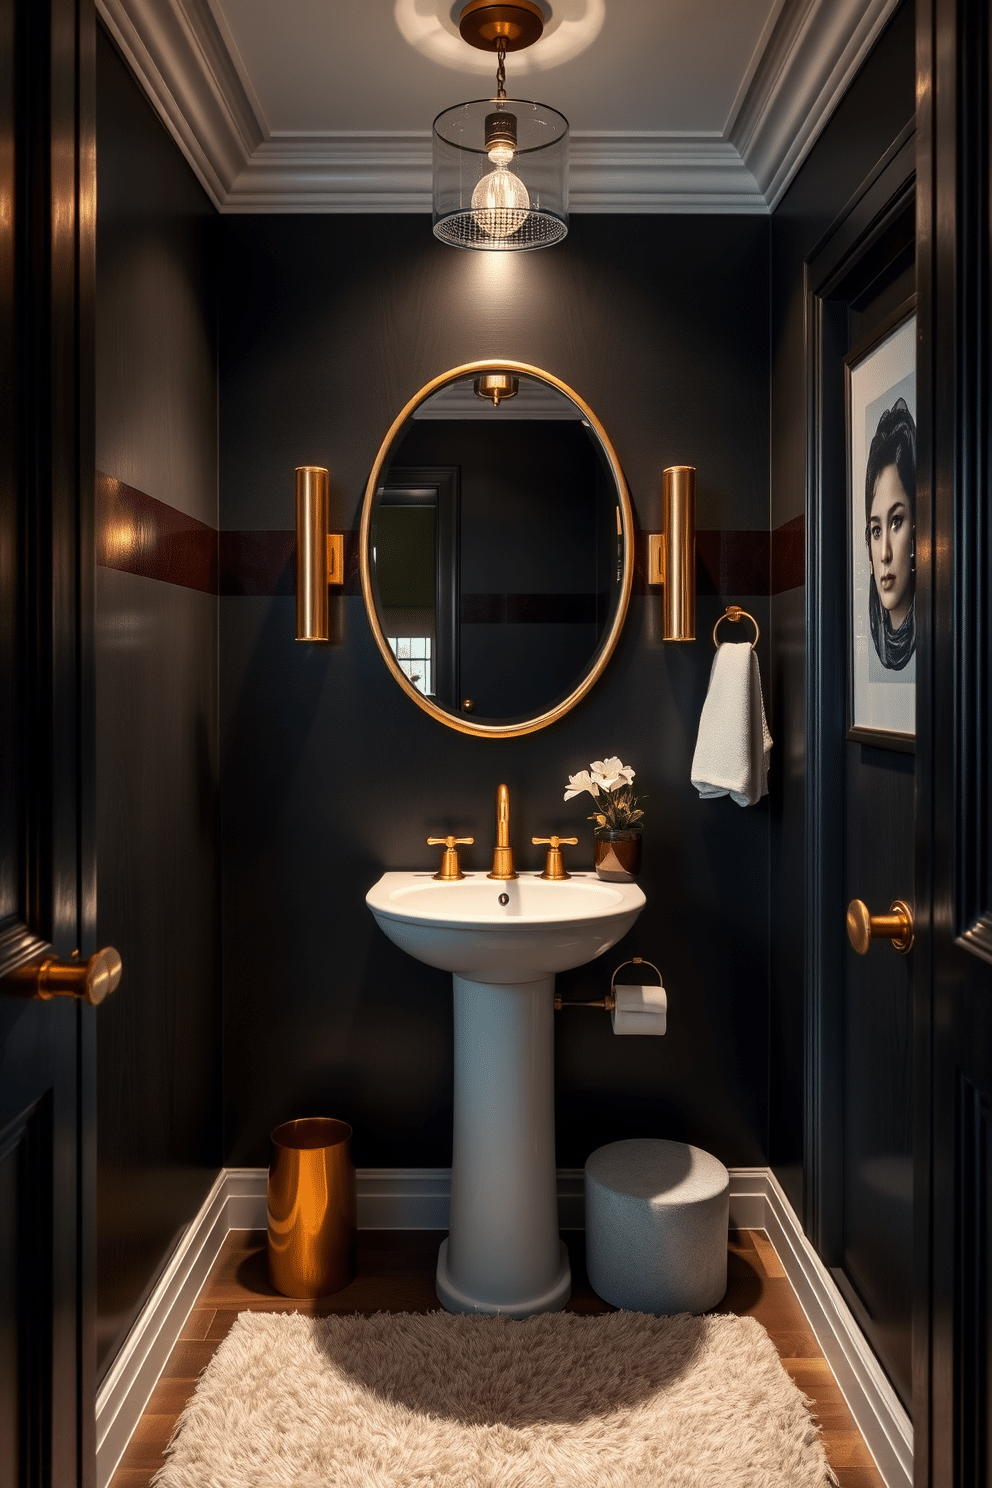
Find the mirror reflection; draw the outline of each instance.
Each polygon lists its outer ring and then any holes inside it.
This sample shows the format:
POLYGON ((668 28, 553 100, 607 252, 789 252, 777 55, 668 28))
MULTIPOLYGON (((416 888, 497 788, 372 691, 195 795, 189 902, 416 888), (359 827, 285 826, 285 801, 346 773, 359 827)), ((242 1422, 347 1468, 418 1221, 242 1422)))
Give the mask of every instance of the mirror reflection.
POLYGON ((464 376, 441 387, 417 405, 396 433, 379 466, 368 518, 368 587, 379 626, 397 668, 423 698, 445 713, 483 725, 506 725, 538 717, 571 696, 597 662, 626 594, 624 567, 625 502, 610 457, 583 409, 560 389, 532 374, 464 376))

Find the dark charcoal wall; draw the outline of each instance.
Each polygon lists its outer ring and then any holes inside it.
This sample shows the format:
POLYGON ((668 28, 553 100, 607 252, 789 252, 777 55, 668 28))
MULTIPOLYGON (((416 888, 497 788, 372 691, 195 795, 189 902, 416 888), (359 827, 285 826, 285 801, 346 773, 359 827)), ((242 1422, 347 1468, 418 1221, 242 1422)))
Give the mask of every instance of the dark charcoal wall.
MULTIPOLYGON (((452 829, 478 839, 467 865, 488 867, 497 783, 510 784, 514 841, 524 867, 540 863, 530 835, 579 830, 578 867, 591 864, 591 830, 581 801, 562 803, 566 775, 614 751, 634 766, 648 798, 644 885, 649 905, 628 939, 598 963, 559 979, 566 994, 603 995, 613 966, 634 952, 659 962, 670 994, 670 1032, 665 1039, 614 1039, 604 1013, 560 1014, 557 1047, 558 1163, 577 1166, 602 1141, 641 1133, 692 1139, 735 1165, 767 1160, 768 803, 744 811, 727 800, 701 803, 689 783, 689 766, 713 652, 709 633, 726 600, 741 600, 766 624, 768 599, 738 593, 700 599, 696 645, 662 645, 656 596, 636 598, 610 670, 585 702, 555 727, 514 741, 479 741, 437 725, 400 694, 374 648, 360 597, 337 597, 339 644, 318 648, 294 642, 294 602, 288 594, 221 599, 221 668, 225 1161, 264 1163, 270 1127, 286 1118, 324 1111, 352 1121, 359 1165, 444 1165, 451 1161, 451 980, 407 958, 380 935, 363 903, 366 889, 386 869, 432 864, 425 836, 452 829)), ((660 528, 660 473, 670 462, 698 465, 700 527, 768 530, 768 220, 756 218, 575 217, 565 245, 542 254, 463 254, 436 244, 424 217, 224 217, 221 223, 221 528, 242 530, 292 527, 294 466, 314 462, 332 471, 332 522, 353 528, 377 447, 399 407, 432 376, 467 359, 505 356, 539 364, 575 387, 599 413, 625 467, 641 526, 660 528)))
MULTIPOLYGON (((101 942, 119 947, 125 978, 98 1018, 99 1338, 101 1366, 106 1368, 183 1227, 197 1210, 220 1162, 217 816, 217 599, 210 593, 102 566, 97 569, 98 813, 98 923, 101 942)), ((216 334, 210 239, 214 212, 103 32, 98 53, 97 457, 99 470, 216 527, 216 334)), ((124 530, 98 533, 98 551, 113 553, 137 537, 124 530)))
MULTIPOLYGON (((806 428, 803 276, 805 261, 901 131, 913 120, 915 108, 914 11, 910 0, 898 10, 772 217, 771 389, 772 445, 772 527, 777 527, 804 513, 806 484, 806 428)), ((805 830, 805 588, 792 588, 772 600, 772 682, 779 766, 772 792, 770 1160, 801 1213, 804 1082, 805 830)))

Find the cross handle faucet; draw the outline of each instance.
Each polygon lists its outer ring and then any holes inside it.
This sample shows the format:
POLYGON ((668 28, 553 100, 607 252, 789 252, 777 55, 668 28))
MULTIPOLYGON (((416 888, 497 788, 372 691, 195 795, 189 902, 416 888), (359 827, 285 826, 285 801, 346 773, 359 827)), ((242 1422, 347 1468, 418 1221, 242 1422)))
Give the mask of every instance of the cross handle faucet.
POLYGON ((434 846, 442 845, 445 849, 439 871, 432 876, 440 881, 455 881, 463 879, 465 875, 460 869, 457 846, 463 844, 469 845, 474 843, 474 837, 458 838, 453 835, 448 835, 444 837, 432 837, 427 839, 427 845, 434 846))

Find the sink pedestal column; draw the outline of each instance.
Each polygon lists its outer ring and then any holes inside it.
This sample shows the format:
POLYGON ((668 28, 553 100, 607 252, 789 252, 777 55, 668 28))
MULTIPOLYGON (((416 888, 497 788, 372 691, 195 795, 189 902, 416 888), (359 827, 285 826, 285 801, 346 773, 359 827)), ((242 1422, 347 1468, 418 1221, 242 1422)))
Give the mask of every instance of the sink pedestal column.
POLYGON ((436 1285, 441 1304, 449 1311, 501 1314, 516 1317, 562 1309, 570 1296, 571 1282, 567 1251, 558 1234, 554 1122, 554 975, 519 983, 484 983, 454 975, 454 1118, 450 1229, 439 1255, 436 1285))

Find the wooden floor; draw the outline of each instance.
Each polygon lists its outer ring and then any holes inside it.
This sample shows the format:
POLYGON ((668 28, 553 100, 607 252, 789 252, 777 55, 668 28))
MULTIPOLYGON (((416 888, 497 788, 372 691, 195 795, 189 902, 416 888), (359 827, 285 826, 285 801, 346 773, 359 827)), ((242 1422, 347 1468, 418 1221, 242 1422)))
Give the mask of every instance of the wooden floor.
MULTIPOLYGON (((359 1231, 357 1279, 343 1291, 314 1303, 286 1299, 273 1292, 267 1278, 264 1232, 231 1231, 165 1368, 111 1484, 111 1488, 146 1488, 163 1459, 163 1450, 203 1368, 242 1310, 297 1311, 320 1315, 342 1312, 424 1312, 438 1309, 434 1280, 438 1247, 445 1234, 431 1231, 359 1231)), ((813 1403, 831 1465, 842 1488, 883 1488, 882 1480, 857 1429, 772 1246, 762 1231, 735 1231, 730 1236, 727 1297, 716 1311, 755 1316, 769 1333, 791 1378, 813 1403)), ((585 1275, 583 1232, 566 1231, 574 1285, 569 1310, 588 1314, 613 1311, 592 1292, 585 1275)))

